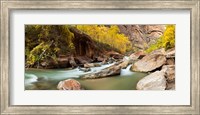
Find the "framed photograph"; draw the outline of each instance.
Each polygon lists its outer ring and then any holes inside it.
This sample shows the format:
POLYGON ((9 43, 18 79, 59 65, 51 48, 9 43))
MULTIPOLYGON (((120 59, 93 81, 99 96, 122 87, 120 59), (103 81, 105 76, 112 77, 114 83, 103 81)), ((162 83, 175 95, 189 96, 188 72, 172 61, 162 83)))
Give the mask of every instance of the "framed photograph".
POLYGON ((87 1, 58 0, 44 1, 31 0, 23 1, 19 0, 13 1, 7 1, 1 0, 1 67, 1 80, 0 89, 1 114, 200 114, 200 107, 199 103, 200 99, 199 74, 200 67, 199 62, 199 48, 200 44, 199 37, 200 18, 199 13, 200 8, 199 4, 200 0, 190 1, 129 1, 87 1))

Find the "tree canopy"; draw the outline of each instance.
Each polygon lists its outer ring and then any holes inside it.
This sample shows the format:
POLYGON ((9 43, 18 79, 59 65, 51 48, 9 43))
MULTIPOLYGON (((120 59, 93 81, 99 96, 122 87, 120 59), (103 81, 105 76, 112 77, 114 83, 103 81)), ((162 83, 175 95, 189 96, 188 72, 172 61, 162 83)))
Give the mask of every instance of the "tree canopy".
POLYGON ((116 49, 122 53, 124 53, 129 50, 131 49, 131 43, 128 38, 128 37, 123 34, 119 33, 119 29, 117 25, 105 26, 107 25, 77 25, 77 28, 82 31, 89 35, 90 37, 91 35, 91 38, 100 43, 106 44, 116 49))

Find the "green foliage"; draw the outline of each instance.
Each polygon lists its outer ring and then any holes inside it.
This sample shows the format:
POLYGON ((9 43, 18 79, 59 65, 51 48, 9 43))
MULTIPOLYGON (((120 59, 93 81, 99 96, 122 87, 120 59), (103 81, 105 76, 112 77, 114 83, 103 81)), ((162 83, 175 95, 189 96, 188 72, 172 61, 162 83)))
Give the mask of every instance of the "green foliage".
POLYGON ((168 25, 167 24, 166 29, 162 36, 158 39, 156 43, 151 45, 146 51, 146 52, 150 52, 160 48, 165 48, 165 50, 175 47, 175 25, 168 25))
POLYGON ((51 59, 56 60, 56 56, 60 54, 66 53, 73 52, 74 48, 72 41, 74 34, 69 31, 68 26, 62 25, 26 25, 25 28, 25 50, 26 64, 30 65, 34 65, 36 63, 34 62, 40 61, 51 58, 51 59))
POLYGON ((127 37, 123 34, 121 34, 120 35, 118 26, 114 25, 110 26, 100 25, 77 25, 77 28, 82 31, 89 35, 94 40, 100 43, 106 44, 115 49, 116 49, 122 53, 124 53, 129 50, 131 49, 131 44, 127 37))

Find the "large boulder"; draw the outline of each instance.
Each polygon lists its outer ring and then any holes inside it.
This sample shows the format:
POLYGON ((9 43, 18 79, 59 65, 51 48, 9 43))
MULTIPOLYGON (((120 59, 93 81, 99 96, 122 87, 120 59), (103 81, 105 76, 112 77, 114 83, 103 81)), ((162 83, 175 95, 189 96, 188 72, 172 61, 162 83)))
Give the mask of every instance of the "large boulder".
POLYGON ((116 68, 105 69, 99 72, 95 73, 87 74, 80 77, 83 79, 91 79, 100 78, 107 77, 115 75, 119 75, 121 70, 121 68, 114 67, 116 68))
POLYGON ((123 60, 125 61, 120 61, 115 63, 115 64, 100 71, 95 73, 91 73, 84 75, 81 76, 82 79, 90 79, 99 78, 108 77, 116 75, 120 75, 121 69, 122 69, 126 68, 129 64, 129 60, 123 60))
POLYGON ((156 50, 147 55, 140 60, 134 63, 131 68, 132 71, 145 72, 153 71, 154 70, 160 67, 166 63, 166 61, 165 50, 163 49, 158 49, 160 50, 156 50))
POLYGON ((61 81, 58 83, 57 88, 57 89, 62 90, 81 90, 81 84, 77 81, 73 79, 66 79, 68 80, 61 81))
POLYGON ((115 75, 119 75, 121 71, 121 67, 119 66, 114 66, 116 65, 109 67, 100 71, 101 72, 87 74, 85 75, 80 76, 80 78, 85 79, 93 79, 98 78, 109 77, 115 75))
POLYGON ((149 75, 140 80, 137 84, 136 89, 139 90, 165 90, 166 86, 166 83, 165 72, 161 71, 157 71, 153 73, 152 73, 149 75))

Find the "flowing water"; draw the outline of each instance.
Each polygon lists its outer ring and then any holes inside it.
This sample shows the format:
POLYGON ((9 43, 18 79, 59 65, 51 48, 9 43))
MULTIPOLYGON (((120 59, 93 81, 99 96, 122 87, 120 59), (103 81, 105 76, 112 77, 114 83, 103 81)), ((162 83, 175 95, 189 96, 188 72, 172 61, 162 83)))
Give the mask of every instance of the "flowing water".
POLYGON ((119 75, 105 78, 95 79, 79 79, 79 76, 93 72, 97 72, 114 64, 109 64, 107 65, 103 65, 100 67, 95 67, 91 68, 91 71, 87 72, 79 71, 79 69, 78 68, 72 69, 29 69, 25 71, 25 89, 28 90, 56 90, 57 84, 60 82, 58 81, 65 80, 71 78, 75 79, 80 82, 84 89, 87 90, 132 90, 136 89, 136 86, 137 82, 145 76, 147 75, 146 73, 132 72, 130 70, 131 65, 130 65, 125 69, 121 69, 121 74, 119 75))

